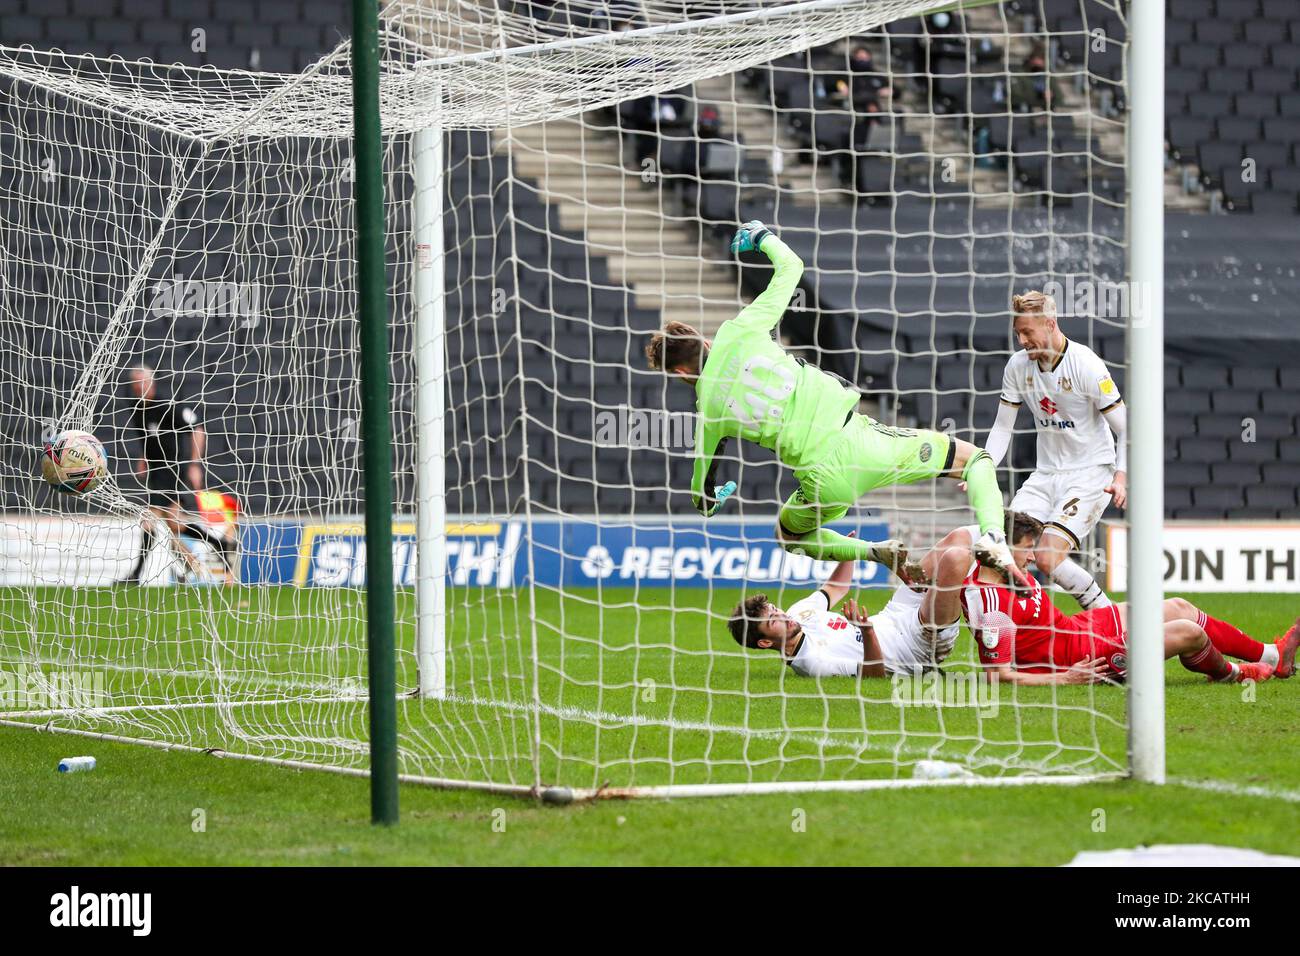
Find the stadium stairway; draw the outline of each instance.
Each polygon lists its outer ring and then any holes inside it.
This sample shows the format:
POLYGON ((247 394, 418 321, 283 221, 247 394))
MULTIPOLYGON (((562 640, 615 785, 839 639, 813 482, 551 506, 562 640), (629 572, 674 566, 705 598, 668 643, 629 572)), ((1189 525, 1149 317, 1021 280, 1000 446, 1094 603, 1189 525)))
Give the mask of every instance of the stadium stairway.
POLYGON ((510 156, 519 176, 535 180, 539 199, 557 206, 561 225, 584 234, 594 254, 608 258, 610 276, 634 291, 638 307, 660 310, 665 321, 681 320, 711 335, 722 322, 734 316, 743 303, 738 296, 734 269, 726 249, 702 243, 680 218, 670 213, 666 198, 653 181, 644 182, 640 171, 626 169, 617 138, 603 133, 604 122, 594 113, 584 117, 531 125, 493 134, 497 153, 510 156))
POLYGON ((828 163, 800 163, 795 160, 802 148, 773 112, 769 103, 761 99, 750 87, 739 81, 739 74, 730 74, 699 81, 693 87, 698 106, 713 105, 718 111, 723 128, 741 135, 747 150, 772 157, 778 185, 778 203, 797 202, 800 195, 807 196, 818 192, 830 199, 843 189, 828 163))

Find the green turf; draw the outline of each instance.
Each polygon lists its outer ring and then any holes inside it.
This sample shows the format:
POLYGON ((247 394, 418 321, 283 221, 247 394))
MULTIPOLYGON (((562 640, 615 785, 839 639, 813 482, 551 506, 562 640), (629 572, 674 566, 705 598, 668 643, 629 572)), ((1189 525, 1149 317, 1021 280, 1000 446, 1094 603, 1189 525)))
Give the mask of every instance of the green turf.
MULTIPOLYGON (((0 862, 158 863, 162 862, 693 863, 1054 863, 1085 849, 1174 841, 1218 842, 1269 849, 1284 848, 1296 804, 1284 800, 1117 782, 1080 787, 907 791, 614 803, 556 809, 502 797, 403 788, 404 822, 397 834, 368 827, 365 781, 15 729, 0 729, 5 770, 0 779, 0 862), (101 766, 90 774, 63 776, 53 772, 59 756, 95 753, 101 766), (207 811, 207 833, 191 832, 193 809, 207 811), (1095 833, 1097 810, 1105 810, 1106 829, 1095 833)), ((996 713, 969 707, 896 707, 888 681, 800 681, 767 655, 742 655, 723 631, 704 638, 706 592, 684 589, 671 596, 680 613, 669 615, 667 592, 551 593, 452 591, 451 702, 400 707, 404 771, 532 783, 532 721, 529 710, 535 661, 539 697, 552 707, 538 722, 543 780, 575 786, 910 776, 912 762, 927 755, 965 761, 982 774, 1106 771, 1124 763, 1122 688, 1003 688, 996 713)), ((121 734, 364 766, 364 713, 359 701, 342 700, 364 672, 360 598, 351 591, 129 589, 0 591, 6 667, 39 655, 47 669, 88 668, 106 672, 108 703, 223 699, 274 703, 124 713, 82 727, 121 734)), ((1291 755, 1300 685, 1271 681, 1250 700, 1239 687, 1209 686, 1172 662, 1166 674, 1170 776, 1295 794, 1300 778, 1291 755)), ((1189 595, 1202 607, 1268 639, 1288 623, 1294 610, 1285 596, 1189 595)), ((964 636, 951 671, 959 681, 972 647, 964 636)), ((403 684, 414 682, 414 661, 408 650, 398 664, 403 684)), ((404 593, 398 613, 408 645, 412 606, 404 593)), ((724 613, 735 595, 718 594, 711 609, 724 613)))

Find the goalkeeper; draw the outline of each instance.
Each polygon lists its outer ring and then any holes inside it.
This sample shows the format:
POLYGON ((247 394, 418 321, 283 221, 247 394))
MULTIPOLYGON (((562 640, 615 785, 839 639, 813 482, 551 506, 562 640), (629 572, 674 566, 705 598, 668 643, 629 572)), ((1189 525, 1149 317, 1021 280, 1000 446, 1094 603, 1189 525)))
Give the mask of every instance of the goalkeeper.
POLYGON ((1002 495, 989 454, 969 443, 934 431, 889 427, 855 411, 861 395, 842 380, 787 354, 771 336, 802 276, 803 262, 790 248, 759 221, 742 224, 731 242, 732 253, 760 250, 772 261, 775 270, 766 290, 733 319, 723 324, 712 343, 685 323, 671 322, 649 342, 645 350, 651 368, 663 370, 696 387, 698 415, 692 493, 693 505, 707 517, 715 513, 734 486, 714 489, 714 474, 725 440, 735 436, 774 450, 783 463, 793 469, 800 485, 780 510, 777 534, 784 548, 827 561, 872 560, 902 572, 907 552, 900 541, 867 542, 822 527, 843 517, 859 497, 875 489, 942 477, 963 480, 982 535, 971 550, 980 560, 1006 572, 1013 564, 1003 531, 1002 495))

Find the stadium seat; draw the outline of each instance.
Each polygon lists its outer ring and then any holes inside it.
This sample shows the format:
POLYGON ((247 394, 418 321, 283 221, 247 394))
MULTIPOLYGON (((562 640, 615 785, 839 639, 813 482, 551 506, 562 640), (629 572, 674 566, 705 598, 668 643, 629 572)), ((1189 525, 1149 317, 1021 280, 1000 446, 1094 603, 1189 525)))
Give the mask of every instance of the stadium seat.
POLYGON ((1210 471, 1211 466, 1203 462, 1176 461, 1166 464, 1165 478, 1166 484, 1178 485, 1190 487, 1203 487, 1209 483, 1210 471))
POLYGON ((1296 494, 1294 486, 1266 485, 1260 485, 1245 488, 1245 498, 1247 506, 1251 508, 1265 510, 1273 510, 1278 517, 1289 516, 1296 506, 1296 494))
MULTIPOLYGON (((1231 462, 1214 462, 1209 467, 1209 477, 1212 482, 1219 485, 1245 487, 1259 483, 1261 479, 1261 468, 1253 463, 1231 462)), ((1204 483, 1200 482, 1189 482, 1189 484, 1204 483)))
POLYGON ((1225 455, 1226 443, 1223 439, 1211 439, 1203 437, 1187 437, 1178 439, 1178 451, 1179 459, 1184 461, 1209 463, 1223 460, 1225 455))
POLYGON ((1268 390, 1260 393, 1261 408, 1266 413, 1282 413, 1293 415, 1300 414, 1300 393, 1283 390, 1268 390))
MULTIPOLYGON (((1229 459, 1238 462, 1247 462, 1261 465, 1278 459, 1279 442, 1260 439, 1254 442, 1238 441, 1228 441, 1229 459)), ((1284 447, 1291 442, 1281 442, 1284 447)))
POLYGON ((1217 511, 1220 517, 1230 516, 1234 510, 1240 508, 1244 502, 1243 492, 1239 489, 1211 485, 1192 488, 1192 497, 1193 503, 1196 508, 1213 512, 1217 511))
POLYGON ((1290 413, 1263 413, 1252 417, 1255 424, 1255 434, 1258 439, 1289 439, 1295 435, 1294 418, 1290 413))
POLYGON ((1226 388, 1229 384, 1229 374, 1228 369, 1223 367, 1197 364, 1184 366, 1181 371, 1180 382, 1183 387, 1190 390, 1196 390, 1209 391, 1226 388))

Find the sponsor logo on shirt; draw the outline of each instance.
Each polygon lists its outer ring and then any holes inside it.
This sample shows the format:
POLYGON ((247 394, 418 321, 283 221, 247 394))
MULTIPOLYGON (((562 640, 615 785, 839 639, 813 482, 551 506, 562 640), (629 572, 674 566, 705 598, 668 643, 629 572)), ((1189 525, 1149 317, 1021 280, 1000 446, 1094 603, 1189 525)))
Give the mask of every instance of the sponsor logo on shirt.
POLYGON ((929 462, 933 452, 932 445, 928 442, 923 443, 919 451, 919 457, 921 462, 929 462))
POLYGON ((1047 415, 1055 415, 1058 410, 1058 406, 1049 397, 1044 397, 1040 400, 1039 405, 1047 415))

